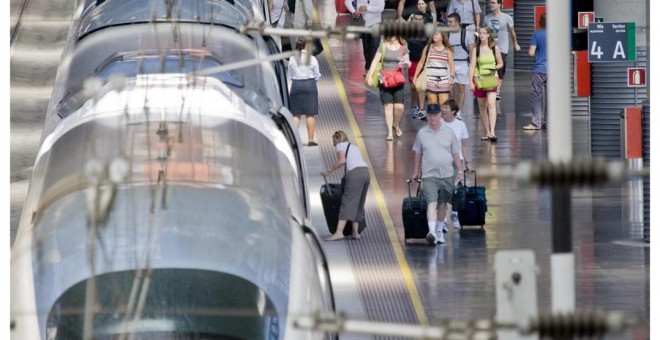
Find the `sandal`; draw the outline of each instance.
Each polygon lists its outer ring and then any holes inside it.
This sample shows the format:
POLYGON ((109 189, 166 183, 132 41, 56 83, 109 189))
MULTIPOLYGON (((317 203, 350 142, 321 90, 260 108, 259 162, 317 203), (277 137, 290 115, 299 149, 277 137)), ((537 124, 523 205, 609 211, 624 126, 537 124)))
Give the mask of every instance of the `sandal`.
POLYGON ((497 136, 494 135, 490 137, 490 141, 492 142, 496 142, 498 140, 497 136))
POLYGON ((481 140, 484 141, 490 140, 490 137, 488 136, 483 136, 482 135, 481 140))
POLYGON ((389 136, 386 138, 386 141, 393 141, 393 137, 389 136))
POLYGON ((402 131, 399 127, 398 129, 393 127, 394 134, 398 137, 401 137, 402 135, 402 131))
POLYGON ((333 241, 340 240, 344 239, 344 236, 343 235, 335 236, 337 235, 332 235, 324 240, 329 241, 333 241))

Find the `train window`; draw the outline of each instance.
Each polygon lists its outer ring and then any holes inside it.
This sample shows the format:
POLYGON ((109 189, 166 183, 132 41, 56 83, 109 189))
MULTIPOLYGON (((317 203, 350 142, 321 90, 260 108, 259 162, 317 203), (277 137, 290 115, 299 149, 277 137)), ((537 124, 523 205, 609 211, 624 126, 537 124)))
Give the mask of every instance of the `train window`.
MULTIPOLYGON (((111 75, 123 74, 124 76, 131 77, 140 74, 156 74, 169 73, 174 74, 191 73, 210 68, 219 66, 219 63, 211 59, 193 60, 188 57, 181 58, 177 56, 167 56, 163 58, 157 56, 141 57, 122 58, 113 62, 106 66, 99 74, 101 78, 106 79, 111 75)), ((234 70, 212 73, 210 76, 217 79, 226 84, 240 87, 244 86, 242 76, 234 70)))
POLYGON ((254 17, 253 3, 249 0, 238 0, 222 1, 212 0, 190 1, 178 1, 174 9, 165 1, 149 1, 150 6, 145 6, 145 0, 108 0, 101 2, 97 0, 87 0, 85 4, 85 10, 82 14, 76 35, 78 41, 93 32, 110 27, 137 23, 160 22, 193 22, 226 25, 233 28, 238 27, 247 21, 252 21, 254 17))

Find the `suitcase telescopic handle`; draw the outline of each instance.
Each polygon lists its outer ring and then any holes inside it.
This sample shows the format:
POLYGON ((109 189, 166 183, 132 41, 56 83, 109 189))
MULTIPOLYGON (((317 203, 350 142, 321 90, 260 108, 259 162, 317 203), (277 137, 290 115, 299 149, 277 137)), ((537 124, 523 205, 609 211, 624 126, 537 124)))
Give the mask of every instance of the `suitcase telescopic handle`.
POLYGON ((468 173, 473 173, 474 175, 474 183, 473 187, 476 188, 477 186, 477 174, 476 170, 464 170, 464 185, 467 184, 467 177, 468 173))
POLYGON ((419 196, 420 189, 421 185, 421 179, 417 178, 418 179, 406 179, 406 181, 408 188, 408 192, 409 198, 412 198, 411 193, 411 184, 414 180, 415 181, 419 183, 417 192, 417 196, 419 196))
POLYGON ((322 177, 323 177, 325 183, 325 187, 328 193, 332 195, 332 192, 330 186, 328 184, 327 178, 324 174, 322 177))

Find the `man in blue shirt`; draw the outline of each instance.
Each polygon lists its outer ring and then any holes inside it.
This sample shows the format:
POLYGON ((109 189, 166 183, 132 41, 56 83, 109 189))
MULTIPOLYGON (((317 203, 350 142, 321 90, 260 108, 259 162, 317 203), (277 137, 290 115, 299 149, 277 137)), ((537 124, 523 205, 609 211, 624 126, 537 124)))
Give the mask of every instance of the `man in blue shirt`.
POLYGON ((532 123, 525 126, 524 130, 538 130, 545 127, 545 113, 544 92, 547 92, 547 64, 546 25, 545 13, 541 15, 539 22, 540 29, 534 32, 532 36, 529 51, 529 55, 534 57, 534 62, 532 70, 531 85, 532 115, 532 123))

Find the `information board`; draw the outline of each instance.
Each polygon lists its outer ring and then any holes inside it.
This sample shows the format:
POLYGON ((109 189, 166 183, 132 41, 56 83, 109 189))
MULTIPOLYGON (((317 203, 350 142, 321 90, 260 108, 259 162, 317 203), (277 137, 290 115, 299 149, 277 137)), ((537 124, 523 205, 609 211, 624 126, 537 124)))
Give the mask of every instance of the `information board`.
POLYGON ((636 60, 635 22, 628 22, 626 23, 590 23, 588 27, 588 38, 589 62, 627 62, 636 60))

